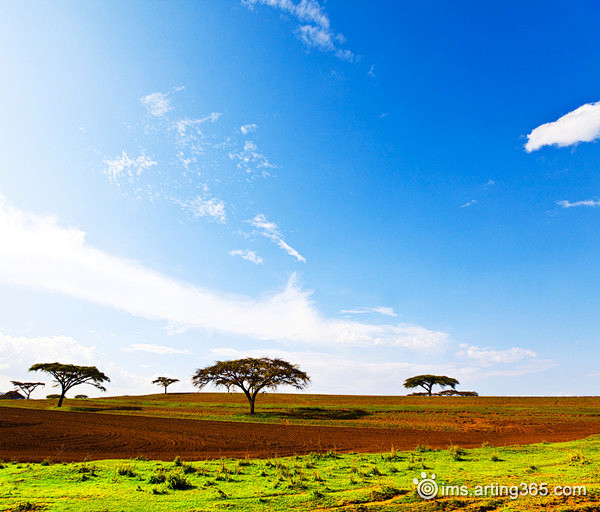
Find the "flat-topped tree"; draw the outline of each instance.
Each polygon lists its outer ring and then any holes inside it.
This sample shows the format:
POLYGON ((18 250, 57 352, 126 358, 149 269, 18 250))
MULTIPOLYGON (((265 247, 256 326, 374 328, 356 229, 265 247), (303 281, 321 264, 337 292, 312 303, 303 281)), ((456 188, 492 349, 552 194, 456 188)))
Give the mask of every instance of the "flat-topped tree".
POLYGON ((56 363, 41 363, 35 364, 30 367, 29 371, 42 371, 50 374, 61 388, 60 398, 57 406, 61 408, 64 397, 67 391, 75 386, 82 384, 89 384, 105 392, 106 388, 101 384, 104 382, 110 382, 110 380, 105 374, 101 372, 94 366, 81 366, 54 362, 56 363))
POLYGON ((261 390, 268 389, 274 389, 282 385, 289 385, 297 389, 303 389, 309 384, 310 379, 306 373, 300 370, 294 365, 281 359, 261 358, 246 358, 232 361, 219 361, 214 365, 197 371, 192 377, 193 384, 198 388, 202 388, 208 384, 224 387, 229 391, 234 387, 240 388, 246 396, 250 405, 250 414, 254 414, 255 402, 256 397, 261 390))
POLYGON ((406 379, 403 386, 408 389, 419 387, 423 388, 430 397, 432 394, 432 390, 433 386, 438 385, 442 387, 449 387, 455 390, 455 386, 459 384, 459 381, 453 378, 445 376, 429 375, 420 375, 406 379))
POLYGON ((25 394, 27 399, 29 399, 31 394, 37 387, 41 386, 45 386, 45 383, 39 382, 30 382, 10 381, 14 386, 19 389, 25 394))
POLYGON ((163 385, 165 394, 167 394, 167 387, 172 384, 179 381, 179 379, 172 378, 166 377, 159 377, 153 381, 151 382, 154 384, 163 385))

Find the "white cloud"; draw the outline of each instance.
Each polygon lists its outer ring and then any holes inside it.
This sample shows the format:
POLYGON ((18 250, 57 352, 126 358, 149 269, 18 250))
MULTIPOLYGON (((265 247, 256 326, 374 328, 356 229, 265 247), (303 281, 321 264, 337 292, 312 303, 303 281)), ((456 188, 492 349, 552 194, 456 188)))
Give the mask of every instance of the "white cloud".
POLYGON ((247 124, 240 127, 240 131, 245 135, 249 133, 255 132, 257 128, 257 125, 254 123, 250 124, 247 124))
POLYGON ((225 203, 217 198, 211 197, 204 197, 199 195, 192 199, 187 201, 177 200, 177 202, 195 218, 204 217, 210 217, 223 224, 226 220, 226 216, 225 203))
POLYGON ((560 200, 562 201, 557 201, 557 205, 561 206, 562 208, 585 207, 600 207, 600 200, 585 200, 573 202, 566 200, 560 200))
POLYGON ((167 94, 158 92, 157 92, 146 95, 140 98, 141 103, 145 106, 149 114, 155 117, 160 117, 164 115, 168 112, 173 108, 170 103, 170 101, 167 94))
POLYGON ((392 317, 396 317, 397 315, 391 307, 359 307, 361 308, 347 309, 341 310, 340 313, 345 314, 354 314, 377 313, 383 315, 392 317))
POLYGON ((477 200, 473 199, 461 205, 460 208, 465 208, 470 207, 476 204, 477 204, 477 200))
POLYGON ((416 350, 438 350, 445 346, 449 336, 445 333, 406 323, 377 325, 323 317, 310 299, 310 293, 301 289, 293 276, 283 290, 263 295, 259 298, 229 295, 178 281, 131 260, 113 256, 87 244, 83 230, 62 227, 55 218, 26 213, 11 207, 0 201, 0 281, 34 289, 60 293, 127 312, 134 316, 157 321, 165 321, 174 329, 198 328, 263 340, 290 341, 321 344, 333 343, 363 346, 380 345, 403 347, 416 350))
POLYGON ((525 359, 536 358, 537 354, 531 350, 518 347, 514 347, 504 350, 497 350, 492 348, 472 346, 464 344, 459 345, 461 350, 456 354, 461 357, 465 357, 476 360, 485 365, 503 363, 513 363, 525 359))
POLYGON ((11 380, 32 381, 45 381, 50 389, 44 395, 53 392, 46 374, 40 373, 29 373, 28 370, 31 365, 38 363, 47 363, 58 362, 66 364, 96 365, 98 356, 96 348, 83 345, 70 336, 59 335, 51 336, 16 336, 0 333, 0 370, 7 373, 0 376, 0 389, 9 390, 11 380))
POLYGON ((263 259, 255 252, 247 249, 243 250, 239 249, 237 250, 233 250, 228 253, 232 256, 239 256, 242 258, 255 264, 263 264, 263 259))
POLYGON ((375 77, 375 66, 376 65, 372 64, 368 72, 367 71, 368 76, 373 77, 375 77))
POLYGON ((281 248, 300 262, 306 262, 306 259, 296 250, 284 241, 283 236, 279 230, 278 225, 267 220, 264 214, 258 214, 253 219, 246 221, 260 230, 262 235, 272 240, 281 248))
POLYGON ((239 153, 229 152, 229 158, 234 161, 237 161, 237 167, 250 174, 260 171, 263 176, 269 176, 267 169, 276 168, 275 164, 271 164, 265 155, 259 152, 255 143, 250 141, 245 141, 243 149, 239 153))
POLYGON ((166 346, 154 344, 132 344, 128 347, 119 349, 124 352, 131 352, 138 351, 147 352, 160 355, 185 354, 191 354, 190 350, 181 350, 166 346))
POLYGON ((126 152, 123 149, 121 156, 112 160, 108 159, 104 160, 104 162, 107 166, 104 171, 104 173, 110 180, 115 181, 124 175, 131 177, 140 176, 144 170, 156 165, 158 164, 143 153, 141 155, 134 159, 128 156, 126 152))
POLYGON ((302 24, 297 27, 296 32, 299 39, 309 48, 316 48, 323 51, 332 53, 341 60, 354 61, 355 55, 350 51, 341 47, 345 41, 343 34, 334 32, 331 28, 331 22, 321 5, 315 0, 300 0, 297 4, 290 0, 242 0, 241 4, 251 9, 258 4, 273 7, 293 16, 302 24))
POLYGON ((536 128, 527 136, 528 140, 524 147, 528 153, 539 149, 544 146, 551 145, 556 145, 560 147, 568 146, 576 144, 580 142, 590 142, 600 138, 600 102, 585 104, 559 118, 559 119, 553 122, 546 123, 536 128))

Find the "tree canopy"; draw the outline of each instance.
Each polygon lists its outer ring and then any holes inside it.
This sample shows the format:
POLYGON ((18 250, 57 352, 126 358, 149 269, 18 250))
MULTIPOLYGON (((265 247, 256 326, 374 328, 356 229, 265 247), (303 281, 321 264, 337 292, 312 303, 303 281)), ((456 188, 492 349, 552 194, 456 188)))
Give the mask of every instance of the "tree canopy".
POLYGON ((41 363, 35 364, 30 367, 29 371, 42 371, 50 374, 61 388, 61 392, 58 404, 60 408, 67 391, 73 387, 82 384, 89 384, 105 392, 106 388, 101 384, 104 382, 110 382, 110 380, 105 374, 101 372, 94 366, 81 366, 69 364, 63 364, 57 362, 53 363, 41 363))
POLYGON ((176 382, 179 382, 179 379, 166 377, 159 377, 151 382, 154 384, 163 385, 165 394, 167 393, 167 387, 172 384, 176 382))
POLYGON ((10 381, 14 386, 18 388, 25 394, 27 399, 29 399, 31 394, 37 387, 41 386, 45 386, 45 383, 39 382, 30 382, 10 381))
POLYGON ((423 388, 430 397, 432 394, 432 390, 433 386, 438 385, 442 387, 449 387, 453 389, 459 384, 459 381, 451 377, 434 375, 418 375, 405 380, 404 387, 408 389, 419 387, 423 388))
POLYGON ((198 369, 192 377, 192 382, 196 387, 201 388, 211 383, 216 386, 225 387, 229 392, 233 388, 238 387, 245 393, 250 405, 250 414, 254 414, 256 396, 261 390, 274 389, 282 385, 288 385, 298 389, 304 389, 310 382, 309 376, 295 365, 277 358, 273 358, 249 358, 227 361, 219 361, 213 365, 202 369, 198 369))

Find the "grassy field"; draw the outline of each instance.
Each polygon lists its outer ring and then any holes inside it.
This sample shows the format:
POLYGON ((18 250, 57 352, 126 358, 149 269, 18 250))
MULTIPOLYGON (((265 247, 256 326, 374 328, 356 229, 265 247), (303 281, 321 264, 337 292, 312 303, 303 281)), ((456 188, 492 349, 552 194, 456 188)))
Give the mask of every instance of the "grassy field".
POLYGON ((463 450, 456 446, 434 451, 422 446, 411 452, 391 452, 379 454, 338 454, 334 452, 268 460, 219 460, 196 462, 178 461, 112 460, 65 464, 31 464, 4 462, 0 465, 0 510, 22 511, 31 510, 98 512, 103 511, 212 511, 225 510, 254 511, 271 510, 278 511, 299 510, 381 511, 470 510, 477 511, 508 510, 600 510, 600 435, 574 442, 497 448, 491 447, 463 450), (509 495, 466 496, 442 496, 427 501, 417 494, 413 478, 421 479, 421 472, 436 474, 440 489, 448 489, 450 485, 466 485, 469 492, 477 492, 477 485, 507 485, 506 494, 517 488, 522 494, 513 500, 509 495), (585 486, 585 496, 582 488, 571 490, 576 495, 568 497, 554 495, 555 486, 569 486, 585 486), (548 497, 523 495, 523 484, 530 490, 547 483, 548 497))
MULTIPOLYGON (((600 418, 600 397, 434 397, 326 395, 269 393, 260 395, 257 400, 257 413, 253 416, 247 415, 248 403, 242 393, 174 393, 139 396, 129 396, 88 399, 66 399, 61 410, 113 414, 209 420, 346 426, 452 430, 480 429, 493 431, 511 425, 542 424, 559 420, 580 421, 600 418)), ((57 400, 0 400, 0 406, 22 407, 40 409, 50 409, 56 406, 57 400)))

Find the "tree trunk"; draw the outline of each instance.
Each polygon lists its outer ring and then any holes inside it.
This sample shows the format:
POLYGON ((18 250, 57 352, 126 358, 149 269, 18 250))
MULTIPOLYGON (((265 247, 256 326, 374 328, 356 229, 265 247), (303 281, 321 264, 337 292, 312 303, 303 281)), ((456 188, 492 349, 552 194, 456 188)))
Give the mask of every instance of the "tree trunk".
POLYGON ((253 397, 251 400, 250 398, 250 414, 253 415, 255 414, 255 401, 253 397))
POLYGON ((167 387, 165 385, 164 391, 166 395, 167 393, 167 387))
POLYGON ((66 394, 62 393, 59 399, 59 401, 57 407, 61 407, 63 402, 64 396, 66 394))

